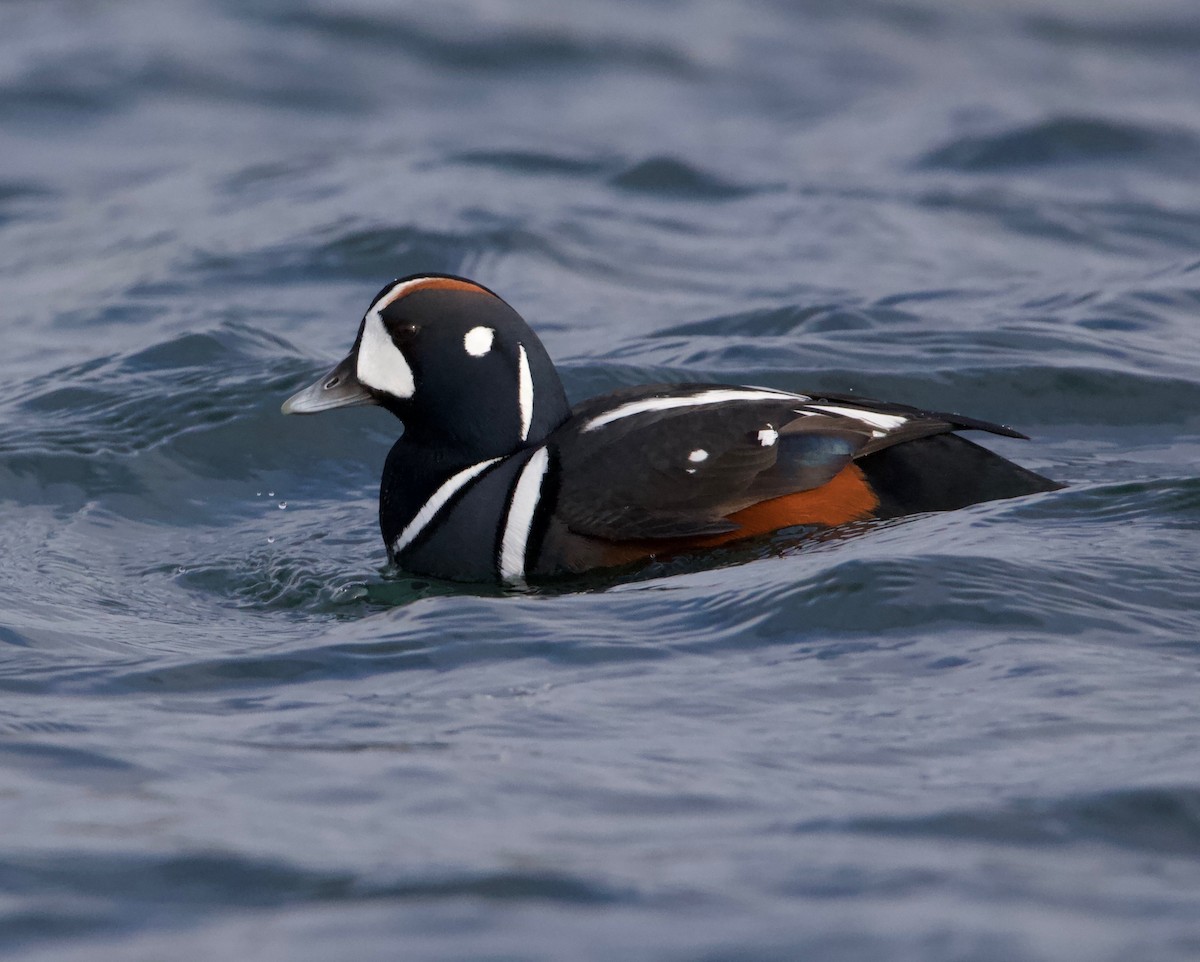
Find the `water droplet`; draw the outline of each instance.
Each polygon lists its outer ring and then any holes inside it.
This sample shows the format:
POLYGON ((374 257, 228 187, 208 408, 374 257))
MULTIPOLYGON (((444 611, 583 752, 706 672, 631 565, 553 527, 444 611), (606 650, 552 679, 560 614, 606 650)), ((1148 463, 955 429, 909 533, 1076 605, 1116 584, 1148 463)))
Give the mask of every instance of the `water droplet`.
POLYGON ((256 497, 260 497, 262 496, 262 492, 261 491, 257 491, 256 493, 256 497))
POLYGON ((275 495, 275 492, 273 491, 268 491, 268 497, 272 497, 272 499, 275 495))
POLYGON ((283 510, 287 508, 287 502, 285 501, 280 501, 278 504, 279 509, 283 510))
POLYGON ((273 536, 267 536, 267 542, 272 545, 275 541, 275 537, 273 536))

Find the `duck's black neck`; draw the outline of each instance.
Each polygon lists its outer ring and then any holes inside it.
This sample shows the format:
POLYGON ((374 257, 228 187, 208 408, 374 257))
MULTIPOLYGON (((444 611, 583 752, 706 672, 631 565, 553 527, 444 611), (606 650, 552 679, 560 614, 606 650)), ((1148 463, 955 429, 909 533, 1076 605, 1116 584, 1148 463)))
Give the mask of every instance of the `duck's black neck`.
MULTIPOLYGON (((420 355, 412 358, 416 390, 408 398, 386 398, 382 403, 405 424, 405 432, 388 454, 381 485, 380 524, 390 554, 396 538, 425 506, 458 490, 451 482, 459 473, 493 459, 502 459, 544 443, 548 436, 570 417, 570 409, 559 375, 539 338, 514 314, 516 321, 504 326, 505 317, 493 317, 495 343, 492 350, 467 364, 439 365, 420 355)), ((449 342, 432 357, 444 358, 462 350, 458 341, 449 342)))
POLYGON ((563 391, 555 378, 556 392, 547 391, 537 397, 541 406, 535 409, 527 441, 514 443, 510 433, 508 443, 502 443, 503 432, 470 432, 461 421, 455 432, 411 431, 406 426, 405 434, 394 443, 387 457, 381 482, 379 517, 381 531, 391 559, 393 545, 400 534, 426 505, 457 475, 490 460, 500 460, 542 444, 551 433, 569 418, 570 410, 563 391))

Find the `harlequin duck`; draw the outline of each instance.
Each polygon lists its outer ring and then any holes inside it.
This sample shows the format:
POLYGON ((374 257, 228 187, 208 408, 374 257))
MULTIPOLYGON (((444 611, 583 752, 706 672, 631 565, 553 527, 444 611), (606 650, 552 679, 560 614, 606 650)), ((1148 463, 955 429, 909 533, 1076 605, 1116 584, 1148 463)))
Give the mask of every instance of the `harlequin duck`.
POLYGON ((451 275, 418 275, 391 282, 370 303, 349 356, 323 378, 285 401, 282 412, 305 414, 360 404, 379 404, 403 421, 404 431, 387 456, 380 492, 380 523, 389 558, 410 572, 457 581, 512 582, 621 565, 660 555, 692 552, 791 526, 831 526, 1053 490, 1060 486, 952 433, 965 428, 1022 438, 1010 428, 961 416, 831 393, 800 394, 772 389, 714 384, 662 384, 623 389, 570 406, 555 368, 538 337, 510 305, 479 283, 451 275))

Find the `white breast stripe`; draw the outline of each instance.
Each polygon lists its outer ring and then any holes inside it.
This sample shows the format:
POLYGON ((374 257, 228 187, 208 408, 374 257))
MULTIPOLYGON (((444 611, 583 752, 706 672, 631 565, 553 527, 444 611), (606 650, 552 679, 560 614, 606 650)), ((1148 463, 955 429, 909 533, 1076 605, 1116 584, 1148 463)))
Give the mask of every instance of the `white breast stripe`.
POLYGON ((532 421, 534 398, 534 388, 526 350, 523 345, 518 345, 519 361, 519 406, 521 422, 520 439, 523 442, 527 440, 532 421))
POLYGON ((852 408, 817 404, 819 405, 810 405, 813 409, 857 420, 867 425, 887 431, 894 430, 907 422, 909 418, 904 416, 896 415, 891 415, 852 408))
POLYGON ((437 489, 393 542, 392 551, 394 556, 398 556, 421 532, 433 519, 455 493, 487 468, 502 459, 498 457, 470 465, 453 475, 437 489))
POLYGON ((584 425, 582 432, 592 431, 621 419, 640 414, 674 409, 709 405, 738 400, 750 401, 789 400, 807 401, 812 399, 802 395, 758 389, 714 389, 690 395, 667 397, 649 398, 624 404, 594 418, 584 425))
POLYGON ((548 450, 544 446, 537 449, 523 468, 516 484, 506 519, 499 562, 501 579, 508 582, 520 582, 525 578, 527 544, 535 512, 541 496, 541 488, 549 461, 548 450))

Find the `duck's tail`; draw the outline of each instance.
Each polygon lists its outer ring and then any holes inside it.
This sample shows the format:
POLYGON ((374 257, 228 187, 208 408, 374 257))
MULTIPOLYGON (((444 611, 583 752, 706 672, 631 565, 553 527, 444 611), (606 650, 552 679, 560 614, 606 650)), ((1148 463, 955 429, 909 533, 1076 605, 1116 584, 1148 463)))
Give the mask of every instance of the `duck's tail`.
POLYGON ((954 510, 976 503, 1056 490, 1064 485, 1022 467, 979 445, 951 432, 917 439, 868 454, 855 462, 862 471, 880 503, 876 511, 876 517, 889 518, 917 512, 954 510))

